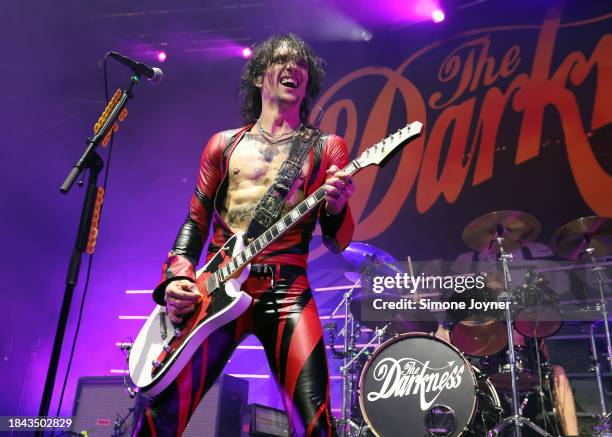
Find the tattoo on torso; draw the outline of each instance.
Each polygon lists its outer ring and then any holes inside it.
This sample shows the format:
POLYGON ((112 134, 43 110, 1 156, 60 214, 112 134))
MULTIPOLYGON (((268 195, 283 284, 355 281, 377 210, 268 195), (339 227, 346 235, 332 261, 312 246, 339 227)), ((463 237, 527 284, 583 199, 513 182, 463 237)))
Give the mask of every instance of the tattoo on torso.
MULTIPOLYGON (((251 219, 254 210, 259 200, 271 185, 277 175, 281 165, 288 158, 291 145, 291 139, 274 144, 268 142, 259 135, 247 132, 232 153, 229 164, 229 181, 221 216, 232 231, 245 231, 251 219)), ((309 163, 308 157, 303 164, 301 175, 297 179, 287 195, 283 209, 283 214, 291 209, 304 198, 303 185, 309 163)))

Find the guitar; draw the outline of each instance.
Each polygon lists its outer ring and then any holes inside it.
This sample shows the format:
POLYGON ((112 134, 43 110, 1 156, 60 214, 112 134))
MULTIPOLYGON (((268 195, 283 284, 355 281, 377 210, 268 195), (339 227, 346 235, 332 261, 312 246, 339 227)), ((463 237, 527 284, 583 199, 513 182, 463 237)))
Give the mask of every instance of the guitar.
MULTIPOLYGON (((245 245, 243 233, 235 233, 203 268, 196 271, 196 283, 203 296, 194 313, 180 324, 173 323, 167 314, 165 306, 157 306, 149 316, 130 349, 129 358, 129 374, 133 383, 140 391, 149 395, 156 395, 166 388, 178 375, 204 341, 211 333, 240 316, 250 305, 252 298, 240 289, 249 274, 251 260, 271 243, 279 238, 325 198, 325 190, 321 187, 296 206, 256 239, 245 245)), ((360 156, 349 163, 343 170, 351 175, 370 165, 382 166, 407 143, 421 135, 422 123, 413 122, 362 152, 360 156)))

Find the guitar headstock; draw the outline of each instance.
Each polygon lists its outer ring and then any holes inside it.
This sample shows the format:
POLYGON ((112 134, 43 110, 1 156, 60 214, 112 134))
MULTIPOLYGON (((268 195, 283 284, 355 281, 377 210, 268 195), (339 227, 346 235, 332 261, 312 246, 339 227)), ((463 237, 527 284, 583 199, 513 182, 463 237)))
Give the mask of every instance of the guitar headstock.
POLYGON ((383 166, 392 155, 396 153, 406 144, 411 140, 419 137, 422 129, 422 123, 415 121, 401 129, 365 150, 356 160, 360 165, 360 167, 365 167, 372 164, 383 166))

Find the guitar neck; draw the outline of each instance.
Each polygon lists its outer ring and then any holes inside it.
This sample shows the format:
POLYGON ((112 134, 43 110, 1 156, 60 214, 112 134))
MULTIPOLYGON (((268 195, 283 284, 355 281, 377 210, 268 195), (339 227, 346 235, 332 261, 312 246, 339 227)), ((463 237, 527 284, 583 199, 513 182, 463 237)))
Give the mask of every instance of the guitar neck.
MULTIPOLYGON (((251 242, 238 254, 229 262, 215 273, 218 283, 222 283, 232 276, 235 272, 243 268, 256 256, 285 233, 319 204, 325 197, 325 190, 320 186, 314 193, 310 195, 262 234, 251 242)), ((354 175, 361 167, 357 160, 353 160, 341 171, 354 175)))

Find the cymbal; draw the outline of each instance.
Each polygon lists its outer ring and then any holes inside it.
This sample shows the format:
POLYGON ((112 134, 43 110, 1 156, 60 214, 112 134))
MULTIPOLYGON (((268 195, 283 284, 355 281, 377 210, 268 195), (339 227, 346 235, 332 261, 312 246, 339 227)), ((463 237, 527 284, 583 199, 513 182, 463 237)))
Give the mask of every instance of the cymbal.
POLYGON ((467 225, 463 231, 462 235, 463 239, 467 246, 479 252, 488 251, 498 252, 499 248, 496 238, 499 232, 504 239, 503 245, 504 251, 511 251, 527 243, 536 239, 540 232, 541 226, 538 220, 530 214, 520 211, 502 210, 489 213, 477 218, 467 225))
POLYGON ((570 259, 579 259, 586 249, 591 248, 595 249, 594 255, 598 257, 609 255, 612 251, 612 219, 595 216, 588 216, 579 218, 569 222, 557 229, 553 234, 551 239, 550 246, 556 255, 570 259))
POLYGON ((368 264, 371 263, 376 262, 384 264, 393 264, 398 261, 393 256, 381 249, 369 244, 361 242, 351 242, 342 253, 343 258, 357 268, 361 268, 364 263, 368 264))
POLYGON ((426 309, 377 310, 372 308, 374 299, 381 299, 386 302, 393 301, 398 301, 403 297, 409 297, 388 293, 361 293, 352 299, 350 305, 351 312, 359 323, 371 329, 381 328, 390 322, 390 325, 385 332, 388 334, 398 334, 410 332, 436 332, 438 323, 433 313, 426 309))

